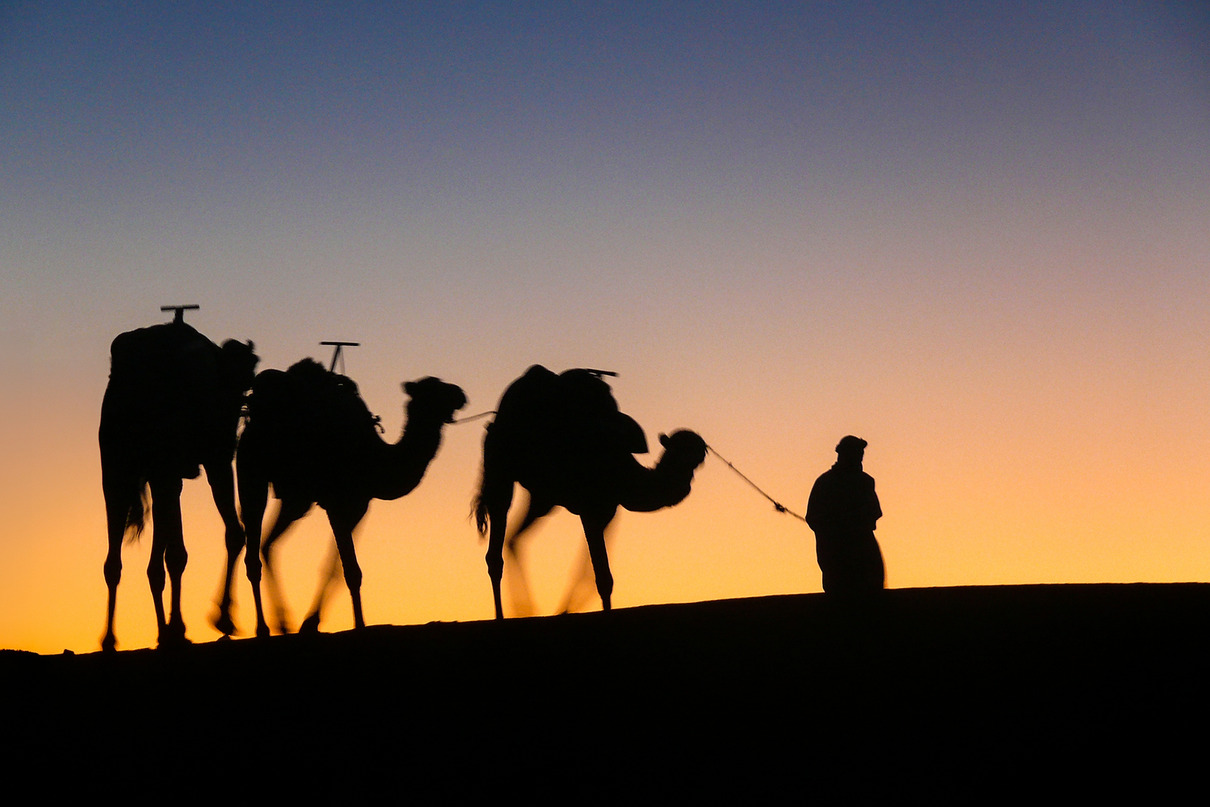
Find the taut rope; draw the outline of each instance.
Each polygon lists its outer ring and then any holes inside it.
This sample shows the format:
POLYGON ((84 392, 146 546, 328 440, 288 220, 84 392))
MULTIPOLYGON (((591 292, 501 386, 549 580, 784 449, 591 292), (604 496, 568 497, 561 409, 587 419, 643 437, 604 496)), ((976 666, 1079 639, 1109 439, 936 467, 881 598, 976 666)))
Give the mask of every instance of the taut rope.
POLYGON ((778 512, 785 513, 790 515, 797 519, 805 522, 805 517, 790 510, 773 498, 739 470, 711 446, 707 445, 708 450, 724 463, 742 479, 746 482, 754 489, 772 503, 778 512))
POLYGON ((498 413, 494 410, 490 410, 473 415, 471 415, 451 421, 451 425, 457 425, 469 422, 493 415, 498 413))

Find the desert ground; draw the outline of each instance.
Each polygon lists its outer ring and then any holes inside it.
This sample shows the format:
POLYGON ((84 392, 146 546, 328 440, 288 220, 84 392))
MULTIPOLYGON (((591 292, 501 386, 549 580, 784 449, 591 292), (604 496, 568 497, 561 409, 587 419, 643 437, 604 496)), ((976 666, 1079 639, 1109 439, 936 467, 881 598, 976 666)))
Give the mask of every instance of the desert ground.
POLYGON ((845 605, 815 594, 646 607, 505 621, 369 627, 361 632, 232 640, 164 650, 44 656, 10 650, 0 653, 8 791, 89 797, 228 799, 299 797, 456 804, 480 797, 537 802, 709 801, 808 802, 882 796, 982 802, 1002 795, 1044 799, 1206 792, 1209 584, 1135 584, 1131 585, 1054 585, 888 590, 875 604, 845 605))

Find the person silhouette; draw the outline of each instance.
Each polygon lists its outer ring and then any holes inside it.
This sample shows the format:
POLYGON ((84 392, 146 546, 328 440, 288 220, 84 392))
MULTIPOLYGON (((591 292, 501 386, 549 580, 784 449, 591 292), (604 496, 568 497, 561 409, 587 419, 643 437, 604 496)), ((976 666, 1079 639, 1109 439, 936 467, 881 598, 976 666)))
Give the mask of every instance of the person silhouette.
POLYGON ((843 597, 864 596, 883 590, 885 583, 885 569, 880 549, 874 535, 876 524, 882 513, 873 478, 864 472, 862 464, 867 441, 850 435, 842 438, 836 447, 837 462, 818 478, 810 491, 805 520, 815 534, 817 558, 822 574, 824 593, 843 597))

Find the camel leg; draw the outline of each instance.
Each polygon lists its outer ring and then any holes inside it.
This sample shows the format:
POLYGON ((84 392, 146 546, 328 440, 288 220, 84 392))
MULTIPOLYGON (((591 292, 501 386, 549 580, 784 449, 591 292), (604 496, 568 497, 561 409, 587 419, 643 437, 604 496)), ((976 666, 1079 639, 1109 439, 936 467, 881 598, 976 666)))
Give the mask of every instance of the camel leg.
POLYGON ((227 555, 222 592, 218 602, 218 614, 213 620, 214 627, 226 637, 236 632, 231 614, 234 571, 240 554, 244 550, 245 537, 235 505, 235 488, 230 459, 222 460, 216 460, 205 465, 207 480, 211 489, 214 501, 225 526, 225 542, 227 555))
POLYGON ((116 639, 114 628, 117 589, 121 578, 122 566, 121 550, 126 530, 127 518, 132 497, 142 494, 137 489, 137 480, 124 476, 118 480, 112 479, 112 474, 102 474, 106 477, 103 486, 107 515, 107 527, 108 551, 104 566, 104 575, 108 590, 106 629, 102 642, 102 649, 106 652, 116 650, 116 639))
POLYGON ((614 513, 609 513, 607 517, 582 515, 581 518, 595 575, 597 589, 602 601, 603 610, 607 611, 611 610, 611 597, 614 581, 610 571, 605 542, 605 530, 614 513))
POLYGON ((580 553, 575 571, 573 573, 566 592, 559 608, 559 613, 569 613, 581 607, 590 600, 595 587, 591 557, 586 546, 580 553))
MULTIPOLYGON (((163 601, 163 591, 165 587, 166 578, 164 568, 164 544, 165 538, 161 536, 160 529, 153 527, 153 540, 147 573, 157 620, 157 634, 160 641, 164 639, 167 621, 163 601)), ((153 516, 153 520, 159 521, 159 513, 153 516)))
POLYGON ((486 561, 493 591, 495 618, 501 621, 504 617, 502 605, 501 586, 503 567, 504 526, 497 527, 493 518, 486 561))
MULTIPOLYGON (((368 508, 368 502, 359 502, 337 512, 329 511, 329 520, 333 528, 334 535, 345 579, 352 601, 355 628, 360 629, 365 627, 360 593, 362 578, 362 573, 356 558, 353 537, 353 530, 360 521, 368 508)), ((308 623, 313 619, 317 628, 319 616, 317 611, 308 616, 308 623)))
MULTIPOLYGON (((596 589, 591 556, 586 545, 581 552, 574 572, 560 607, 559 613, 569 613, 585 606, 591 599, 591 595, 596 589)), ((613 521, 605 529, 605 544, 607 549, 612 529, 613 521)))
MULTIPOLYGON (((498 492, 489 505, 488 514, 489 528, 489 543, 486 555, 486 562, 493 589, 495 616, 498 620, 504 618, 502 605, 501 590, 504 563, 503 554, 507 525, 507 517, 513 495, 512 484, 498 487, 498 492)), ((485 483, 484 490, 488 489, 485 483)))
POLYGON ((539 520, 548 515, 555 503, 537 499, 531 493, 525 516, 510 537, 505 538, 505 550, 507 554, 504 571, 508 572, 510 594, 515 614, 522 616, 533 616, 536 612, 530 592, 521 551, 530 535, 529 529, 539 520))
POLYGON ((334 543, 329 549, 314 597, 307 617, 300 626, 299 632, 309 634, 318 633, 322 608, 341 570, 341 563, 337 548, 334 543))
POLYGON ((274 562, 274 548, 292 525, 308 513, 312 505, 309 501, 298 499, 282 500, 275 522, 260 547, 260 554, 263 559, 266 585, 269 591, 270 600, 274 613, 276 626, 280 633, 289 633, 289 617, 274 562))
MULTIPOLYGON (((263 520, 268 494, 268 482, 247 463, 239 461, 245 455, 239 454, 237 458, 239 498, 246 544, 245 559, 246 575, 251 586, 256 614, 256 637, 267 638, 271 632, 265 619, 261 589, 262 568, 261 553, 261 539, 263 520)), ((229 551, 226 588, 230 590, 235 563, 229 551)), ((245 451, 245 445, 241 441, 240 451, 245 451)))
POLYGON ((182 483, 178 477, 151 481, 153 534, 153 543, 148 569, 148 576, 159 627, 158 644, 184 642, 185 628, 180 609, 181 581, 187 560, 183 539, 180 505, 182 483), (171 581, 171 593, 170 618, 166 620, 163 599, 163 592, 165 585, 165 568, 171 581))
POLYGON ((181 607, 183 574, 187 564, 188 557, 183 538, 179 500, 181 484, 178 480, 175 486, 176 497, 170 497, 170 501, 174 502, 176 519, 171 523, 174 528, 165 547, 165 564, 171 589, 170 602, 170 613, 168 625, 170 642, 184 642, 186 631, 181 607))

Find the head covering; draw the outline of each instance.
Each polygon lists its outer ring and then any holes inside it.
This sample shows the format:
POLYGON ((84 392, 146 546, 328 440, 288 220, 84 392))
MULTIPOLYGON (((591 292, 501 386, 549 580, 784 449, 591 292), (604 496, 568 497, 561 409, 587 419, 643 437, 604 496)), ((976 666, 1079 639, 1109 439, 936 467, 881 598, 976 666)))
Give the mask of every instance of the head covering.
POLYGON ((842 438, 836 446, 836 452, 841 455, 845 454, 863 452, 868 444, 866 440, 850 435, 842 438))

